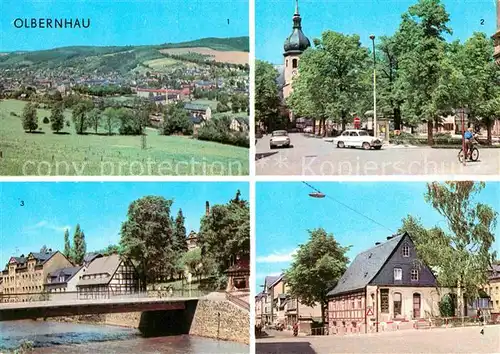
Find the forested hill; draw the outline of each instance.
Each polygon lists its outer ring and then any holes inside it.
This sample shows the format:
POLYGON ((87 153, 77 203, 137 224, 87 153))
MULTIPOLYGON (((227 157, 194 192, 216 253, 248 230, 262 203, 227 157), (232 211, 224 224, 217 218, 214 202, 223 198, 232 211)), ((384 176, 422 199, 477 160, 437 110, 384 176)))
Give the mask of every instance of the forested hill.
POLYGON ((183 48, 202 47, 206 47, 214 50, 225 51, 238 51, 249 52, 249 37, 243 37, 221 38, 210 37, 187 42, 177 43, 167 43, 161 46, 163 48, 183 48))
POLYGON ((155 45, 133 46, 109 46, 105 47, 93 46, 74 46, 27 52, 22 52, 4 53, 4 55, 0 55, 0 68, 16 68, 23 67, 52 68, 72 66, 77 66, 92 70, 114 62, 121 63, 126 72, 142 62, 165 57, 159 51, 163 49, 204 47, 217 51, 224 51, 249 52, 249 37, 235 37, 233 38, 205 38, 187 42, 175 43, 170 43, 155 45))

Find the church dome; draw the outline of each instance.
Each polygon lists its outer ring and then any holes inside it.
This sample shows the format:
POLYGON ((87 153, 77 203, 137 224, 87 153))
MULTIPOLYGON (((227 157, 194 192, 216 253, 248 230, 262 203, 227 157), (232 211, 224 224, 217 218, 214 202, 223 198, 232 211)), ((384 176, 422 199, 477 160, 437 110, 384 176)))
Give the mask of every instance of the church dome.
POLYGON ((310 40, 306 37, 302 31, 301 22, 301 18, 298 9, 298 1, 297 3, 295 13, 293 17, 293 30, 290 36, 285 40, 284 45, 284 54, 301 53, 311 46, 310 40))

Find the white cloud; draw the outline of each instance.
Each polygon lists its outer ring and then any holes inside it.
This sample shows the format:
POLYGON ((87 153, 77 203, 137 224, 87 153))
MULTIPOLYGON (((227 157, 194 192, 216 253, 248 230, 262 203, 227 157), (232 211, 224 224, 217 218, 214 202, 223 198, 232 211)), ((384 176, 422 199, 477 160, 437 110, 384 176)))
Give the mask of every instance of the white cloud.
POLYGON ((290 252, 276 252, 272 254, 264 256, 260 256, 256 257, 256 262, 259 263, 282 263, 289 262, 291 261, 293 256, 297 251, 297 249, 294 250, 290 252))
POLYGON ((42 220, 37 223, 33 225, 29 226, 25 228, 25 231, 31 231, 43 228, 59 232, 63 232, 67 229, 69 230, 71 227, 68 225, 57 225, 49 222, 45 220, 42 220))

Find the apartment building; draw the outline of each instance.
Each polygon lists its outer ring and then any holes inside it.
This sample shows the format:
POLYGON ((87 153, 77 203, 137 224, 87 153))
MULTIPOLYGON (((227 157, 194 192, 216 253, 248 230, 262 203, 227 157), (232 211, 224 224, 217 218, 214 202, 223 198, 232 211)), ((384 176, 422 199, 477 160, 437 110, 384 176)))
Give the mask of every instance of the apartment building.
POLYGON ((27 256, 11 257, 6 267, 2 272, 2 281, 4 291, 2 297, 2 302, 14 302, 37 301, 44 297, 45 284, 48 274, 58 269, 74 266, 61 252, 49 250, 46 252, 31 252, 27 256))

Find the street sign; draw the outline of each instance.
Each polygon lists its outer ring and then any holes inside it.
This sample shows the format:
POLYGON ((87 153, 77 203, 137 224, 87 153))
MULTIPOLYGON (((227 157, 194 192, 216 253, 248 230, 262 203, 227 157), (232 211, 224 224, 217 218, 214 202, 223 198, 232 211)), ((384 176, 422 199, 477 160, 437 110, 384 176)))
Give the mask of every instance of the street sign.
POLYGON ((366 316, 373 316, 373 312, 371 307, 369 307, 366 312, 366 316))
POLYGON ((361 119, 359 117, 355 117, 353 121, 354 125, 355 128, 358 129, 360 128, 361 124, 361 119))

